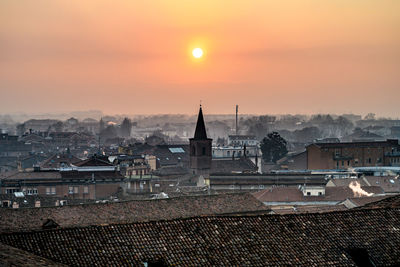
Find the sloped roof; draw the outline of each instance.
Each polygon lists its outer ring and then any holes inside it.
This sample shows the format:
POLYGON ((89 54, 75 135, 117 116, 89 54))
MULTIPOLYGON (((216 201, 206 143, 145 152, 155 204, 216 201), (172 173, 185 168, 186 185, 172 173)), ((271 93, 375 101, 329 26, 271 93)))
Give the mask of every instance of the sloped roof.
POLYGON ((157 162, 160 166, 167 166, 176 165, 181 163, 186 166, 188 164, 189 160, 189 146, 184 144, 180 145, 160 145, 156 146, 152 153, 152 155, 156 156, 157 162), (184 151, 179 153, 174 153, 170 150, 173 149, 178 149, 182 151, 184 151))
POLYGON ((349 142, 329 143, 313 143, 306 147, 308 147, 313 145, 324 148, 343 148, 348 147, 346 148, 353 147, 382 147, 399 146, 398 140, 396 139, 388 139, 385 141, 363 141, 349 142))
POLYGON ((306 206, 296 206, 292 208, 272 209, 275 214, 287 214, 314 213, 322 213, 336 211, 342 211, 347 210, 346 206, 342 204, 337 204, 339 205, 326 205, 306 206))
POLYGON ((7 218, 7 220, 0 220, 0 232, 5 232, 40 229, 45 220, 51 219, 62 227, 70 227, 106 224, 135 222, 139 221, 156 220, 191 217, 195 216, 262 211, 268 211, 268 208, 249 194, 225 194, 206 196, 199 196, 179 197, 167 199, 151 200, 136 200, 112 203, 107 203, 87 204, 72 206, 54 207, 35 209, 0 209, 0 218, 7 218))
POLYGON ((44 169, 51 168, 59 168, 62 163, 66 164, 66 165, 70 166, 82 161, 82 160, 76 157, 71 154, 65 153, 61 153, 63 154, 55 154, 50 157, 41 163, 40 166, 42 168, 46 168, 44 169))
MULTIPOLYGON (((296 187, 274 187, 276 188, 266 189, 252 194, 260 201, 263 202, 304 202, 327 201, 343 201, 348 198, 352 198, 357 197, 352 190, 348 187, 326 187, 325 191, 325 195, 319 196, 304 196, 301 190, 296 187)), ((366 192, 376 194, 382 194, 383 190, 379 187, 371 186, 360 187, 366 192)))
POLYGON ((368 186, 368 184, 361 178, 340 178, 336 179, 331 179, 330 182, 334 184, 336 186, 341 187, 345 186, 349 186, 349 184, 356 181, 356 182, 360 183, 361 186, 368 186))
POLYGON ((387 193, 400 193, 400 179, 397 178, 399 177, 387 176, 382 177, 380 176, 367 176, 363 178, 363 179, 371 185, 374 186, 379 186, 387 193))
POLYGON ((80 167, 105 166, 114 166, 113 164, 109 162, 105 157, 105 159, 96 157, 91 157, 91 158, 77 162, 73 165, 80 167))
POLYGON ((61 175, 59 171, 41 171, 37 172, 35 171, 33 172, 18 172, 3 179, 8 180, 40 180, 51 179, 49 180, 57 179, 61 179, 61 175))
POLYGON ((391 196, 370 196, 372 197, 368 197, 350 198, 347 200, 351 201, 355 206, 359 207, 367 205, 367 204, 376 202, 384 199, 389 197, 391 196))
POLYGON ((400 209, 364 209, 326 213, 278 215, 204 217, 101 226, 94 226, 24 233, 4 234, 0 236, 1 242, 52 260, 74 266, 143 266, 143 262, 157 262, 164 265, 175 266, 324 266, 352 266, 369 264, 377 266, 400 266, 400 232, 398 228, 400 224, 400 209))
POLYGON ((399 209, 400 207, 400 194, 390 197, 388 197, 378 201, 369 203, 359 208, 364 209, 370 209, 389 208, 394 208, 399 209))
POLYGON ((35 255, 27 251, 19 249, 0 243, 0 266, 8 266, 31 267, 38 267, 45 266, 47 267, 66 266, 66 265, 52 261, 48 259, 35 255))
POLYGON ((258 168, 256 166, 252 161, 247 158, 241 158, 233 160, 232 159, 212 160, 211 174, 225 173, 231 173, 240 172, 247 173, 256 172, 258 168))

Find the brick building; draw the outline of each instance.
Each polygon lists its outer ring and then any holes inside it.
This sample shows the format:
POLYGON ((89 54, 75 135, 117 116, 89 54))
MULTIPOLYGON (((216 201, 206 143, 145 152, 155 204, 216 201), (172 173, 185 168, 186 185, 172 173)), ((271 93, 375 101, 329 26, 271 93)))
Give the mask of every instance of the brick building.
POLYGON ((389 139, 385 141, 359 142, 315 143, 306 147, 307 151, 307 169, 345 169, 353 167, 389 166, 393 166, 393 160, 400 150, 400 146, 397 139, 389 139))
POLYGON ((37 169, 31 172, 19 172, 5 177, 0 180, 0 194, 11 194, 17 192, 23 192, 28 195, 67 197, 77 199, 98 199, 107 198, 118 193, 125 178, 117 169, 117 167, 95 157, 79 162, 73 167, 66 167, 55 170, 43 170, 37 169))
POLYGON ((1 180, 0 189, 0 194, 11 194, 15 192, 24 192, 24 194, 29 195, 67 197, 78 199, 89 199, 106 198, 117 193, 124 178, 119 172, 113 171, 107 171, 89 170, 90 169, 84 171, 80 170, 62 171, 47 171, 19 172, 1 180))

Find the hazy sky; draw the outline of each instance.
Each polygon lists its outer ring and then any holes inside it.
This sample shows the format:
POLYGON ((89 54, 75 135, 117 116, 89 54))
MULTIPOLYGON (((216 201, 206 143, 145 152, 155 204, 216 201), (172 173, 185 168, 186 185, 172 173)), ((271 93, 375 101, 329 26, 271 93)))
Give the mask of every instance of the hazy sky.
POLYGON ((242 113, 362 113, 372 112, 385 116, 398 116, 400 92, 400 0, 256 0, 246 1, 224 0, 156 0, 146 1, 124 0, 1 0, 0 6, 0 112, 43 112, 100 109, 107 113, 143 114, 148 113, 195 113, 201 99, 207 113, 233 113, 235 104, 239 104, 242 113), (202 60, 193 60, 190 50, 199 46, 206 52, 202 60))

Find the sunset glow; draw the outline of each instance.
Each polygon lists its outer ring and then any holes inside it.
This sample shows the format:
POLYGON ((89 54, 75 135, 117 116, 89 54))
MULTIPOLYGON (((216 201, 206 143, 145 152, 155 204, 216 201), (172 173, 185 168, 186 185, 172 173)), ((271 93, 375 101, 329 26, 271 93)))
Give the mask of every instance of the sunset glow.
POLYGON ((210 113, 232 113, 235 104, 240 104, 244 112, 261 114, 302 113, 376 113, 383 116, 398 116, 400 53, 400 1, 382 0, 351 1, 345 0, 326 1, 316 0, 299 1, 295 0, 214 1, 206 0, 199 6, 197 1, 160 0, 148 1, 114 1, 96 0, 74 1, 46 0, 29 1, 2 0, 0 4, 0 91, 7 92, 0 100, 0 112, 19 112, 21 105, 33 112, 100 109, 110 113, 156 114, 161 113, 190 113, 201 98, 207 105, 210 113), (202 58, 197 58, 192 53, 196 47, 204 51, 202 58), (133 106, 132 99, 140 99, 133 106), (362 95, 362 101, 353 101, 362 95), (113 98, 112 103, 104 103, 113 98))

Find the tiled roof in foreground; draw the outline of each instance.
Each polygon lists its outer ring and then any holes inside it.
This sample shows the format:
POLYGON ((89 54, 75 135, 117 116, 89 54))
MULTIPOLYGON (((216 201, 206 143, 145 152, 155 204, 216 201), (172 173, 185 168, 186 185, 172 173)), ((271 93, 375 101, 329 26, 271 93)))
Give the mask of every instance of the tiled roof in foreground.
POLYGON ((384 199, 374 202, 369 203, 364 205, 365 206, 358 207, 358 209, 371 209, 390 208, 400 208, 400 194, 389 197, 388 197, 384 199))
POLYGON ((30 267, 39 267, 43 266, 50 267, 57 267, 68 266, 63 264, 54 262, 50 260, 32 254, 26 251, 22 250, 0 243, 0 266, 7 266, 30 267))
POLYGON ((210 217, 210 216, 171 220, 102 226, 95 226, 0 235, 0 242, 51 260, 73 266, 143 266, 143 262, 155 262, 178 266, 290 266, 294 265, 311 266, 374 266, 400 266, 400 209, 364 209, 326 213, 306 214, 210 217))
POLYGON ((192 217, 207 215, 230 214, 239 214, 257 212, 268 212, 269 208, 264 205, 251 195, 244 193, 237 194, 224 194, 200 196, 193 196, 179 197, 167 199, 149 200, 136 200, 112 203, 100 203, 42 208, 6 209, 7 208, 0 209, 0 232, 8 232, 37 230, 42 229, 43 223, 50 219, 57 223, 60 227, 77 227, 95 225, 138 222, 138 221, 161 220, 192 217))

